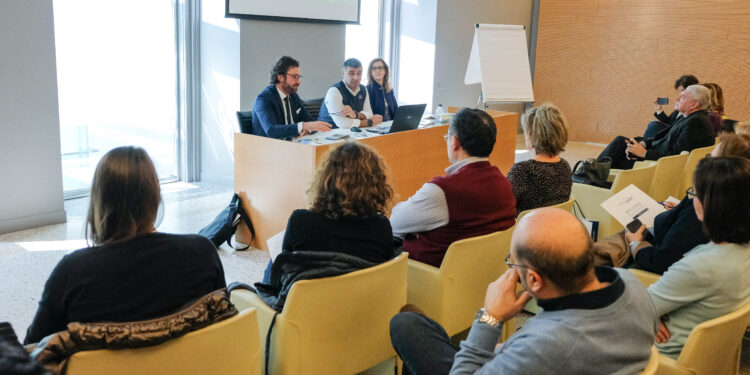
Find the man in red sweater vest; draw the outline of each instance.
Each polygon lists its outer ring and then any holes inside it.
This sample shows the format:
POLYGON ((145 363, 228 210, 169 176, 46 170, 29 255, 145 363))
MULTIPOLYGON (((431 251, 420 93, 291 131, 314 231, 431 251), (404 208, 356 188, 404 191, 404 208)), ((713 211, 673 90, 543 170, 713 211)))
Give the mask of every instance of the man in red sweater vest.
POLYGON ((394 236, 403 239, 403 249, 408 252, 410 258, 439 268, 447 249, 452 242, 466 238, 479 236, 513 227, 516 218, 515 199, 509 182, 499 169, 489 163, 488 158, 494 147, 497 132, 494 121, 486 112, 476 109, 463 108, 454 117, 446 137, 448 157, 452 165, 446 169, 446 175, 436 177, 426 183, 408 200, 397 204, 393 209, 390 219, 394 236))

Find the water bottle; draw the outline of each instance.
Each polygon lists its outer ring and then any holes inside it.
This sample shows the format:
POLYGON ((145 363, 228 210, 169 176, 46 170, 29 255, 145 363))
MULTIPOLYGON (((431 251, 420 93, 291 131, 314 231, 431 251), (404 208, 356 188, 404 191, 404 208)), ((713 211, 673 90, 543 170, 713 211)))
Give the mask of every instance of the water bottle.
POLYGON ((439 104, 436 109, 434 115, 436 123, 441 123, 443 120, 443 112, 444 112, 442 104, 439 104))

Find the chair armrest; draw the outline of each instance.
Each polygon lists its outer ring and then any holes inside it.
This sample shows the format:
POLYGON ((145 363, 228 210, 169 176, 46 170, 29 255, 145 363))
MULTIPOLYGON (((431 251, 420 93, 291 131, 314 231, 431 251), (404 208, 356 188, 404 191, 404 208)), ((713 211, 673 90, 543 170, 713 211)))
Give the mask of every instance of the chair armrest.
MULTIPOLYGON (((230 301, 241 311, 251 308, 255 308, 257 312, 259 331, 261 343, 264 343, 272 319, 276 311, 267 306, 264 301, 253 292, 245 290, 235 290, 231 292, 230 301)), ((261 346, 264 352, 264 345, 261 346)))
POLYGON ((643 283, 645 287, 647 287, 656 282, 661 276, 661 275, 654 273, 638 269, 627 269, 632 273, 643 283))
POLYGON ((658 375, 696 375, 695 371, 681 366, 673 359, 669 357, 663 355, 659 355, 659 365, 657 371, 658 375))
POLYGON ((417 306, 433 319, 439 320, 442 313, 441 309, 442 293, 443 288, 440 276, 439 269, 430 265, 410 259, 408 261, 407 286, 407 303, 412 304, 417 306))
POLYGON ((601 207, 600 204, 611 196, 610 190, 590 185, 577 183, 573 183, 571 193, 576 199, 587 219, 600 221, 609 216, 601 207), (606 217, 602 215, 606 213, 606 217))
POLYGON ((607 182, 613 182, 618 173, 622 172, 622 169, 610 169, 607 179, 607 182))

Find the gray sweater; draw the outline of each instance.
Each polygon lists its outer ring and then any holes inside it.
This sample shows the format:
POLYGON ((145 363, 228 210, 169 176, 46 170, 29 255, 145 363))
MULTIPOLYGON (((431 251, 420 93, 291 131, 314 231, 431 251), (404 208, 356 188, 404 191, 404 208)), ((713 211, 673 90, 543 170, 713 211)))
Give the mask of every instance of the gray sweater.
POLYGON ((658 326, 658 316, 645 288, 635 276, 625 270, 597 266, 596 271, 598 280, 612 283, 604 288, 591 292, 537 302, 544 309, 525 323, 523 327, 494 352, 493 350, 501 334, 501 328, 495 328, 483 323, 475 322, 466 340, 461 342, 461 349, 456 355, 450 374, 635 374, 641 372, 647 364, 658 326))

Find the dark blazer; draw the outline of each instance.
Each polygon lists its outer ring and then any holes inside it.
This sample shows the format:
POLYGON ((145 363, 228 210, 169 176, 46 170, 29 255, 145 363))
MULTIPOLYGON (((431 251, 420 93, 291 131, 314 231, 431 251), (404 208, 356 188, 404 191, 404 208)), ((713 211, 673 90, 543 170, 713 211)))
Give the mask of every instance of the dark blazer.
POLYGON ((671 125, 676 121, 678 116, 679 116, 679 112, 675 109, 668 117, 665 113, 665 112, 654 113, 654 117, 663 123, 668 124, 666 125, 671 125))
POLYGON ((313 121, 298 94, 295 93, 290 96, 290 103, 292 110, 292 124, 286 124, 284 116, 283 104, 275 85, 271 84, 262 91, 257 97, 253 106, 253 117, 252 121, 253 129, 252 134, 273 138, 284 139, 288 139, 299 135, 297 123, 304 122, 313 121))
POLYGON ((386 92, 382 86, 376 82, 371 82, 366 86, 369 94, 369 98, 373 114, 383 116, 385 122, 386 117, 385 112, 385 104, 387 101, 389 111, 388 118, 392 121, 399 106, 395 97, 395 91, 386 92))
POLYGON ((654 223, 654 238, 653 245, 640 249, 634 257, 635 263, 634 267, 656 273, 661 274, 667 270, 672 264, 680 260, 686 252, 701 244, 708 243, 709 239, 703 230, 702 223, 697 219, 692 200, 686 196, 679 204, 671 209, 656 216, 654 223))
POLYGON ((650 160, 656 160, 664 156, 676 155, 684 151, 691 151, 696 148, 711 146, 715 143, 715 134, 706 110, 699 110, 677 120, 670 128, 666 129, 653 138, 643 140, 645 141, 647 150, 645 155, 645 159, 650 160))

